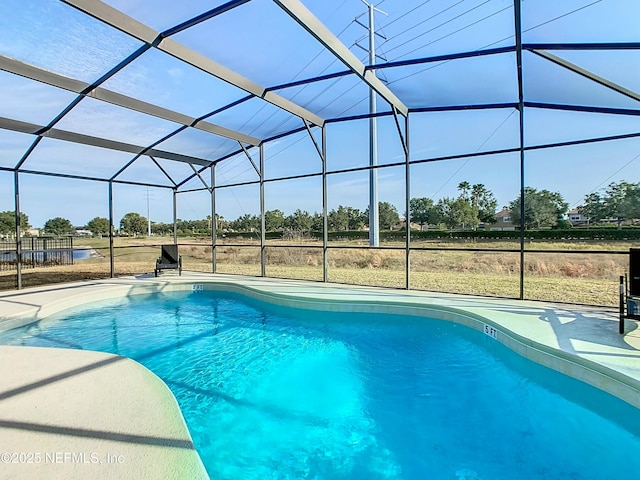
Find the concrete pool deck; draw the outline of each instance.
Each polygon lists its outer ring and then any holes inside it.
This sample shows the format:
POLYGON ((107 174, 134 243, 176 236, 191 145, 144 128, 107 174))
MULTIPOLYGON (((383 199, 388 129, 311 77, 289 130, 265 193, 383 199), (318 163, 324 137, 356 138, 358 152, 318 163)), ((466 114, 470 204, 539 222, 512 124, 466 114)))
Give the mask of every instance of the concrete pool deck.
MULTIPOLYGON (((45 348, 0 346, 0 478, 98 478, 198 479, 207 477, 173 395, 160 379, 138 363, 120 356, 94 352, 45 348)), ((281 305, 322 310, 392 313, 427 316, 460 323, 481 331, 526 357, 602 389, 640 408, 640 333, 637 322, 626 320, 626 335, 619 335, 617 311, 602 308, 345 285, 265 278, 183 272, 182 276, 165 274, 157 278, 149 275, 54 285, 0 293, 0 331, 22 325, 74 306, 115 297, 164 291, 223 289, 281 305)))

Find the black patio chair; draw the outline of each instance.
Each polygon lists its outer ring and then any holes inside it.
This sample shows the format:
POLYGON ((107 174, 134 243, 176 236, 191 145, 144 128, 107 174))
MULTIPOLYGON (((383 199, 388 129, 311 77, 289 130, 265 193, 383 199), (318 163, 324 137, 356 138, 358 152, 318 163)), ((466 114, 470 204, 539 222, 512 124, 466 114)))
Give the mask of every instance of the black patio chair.
POLYGON ((161 245, 161 256, 157 259, 154 273, 157 278, 161 270, 170 269, 177 269, 180 276, 182 271, 182 259, 178 252, 178 246, 174 244, 167 245, 161 245))

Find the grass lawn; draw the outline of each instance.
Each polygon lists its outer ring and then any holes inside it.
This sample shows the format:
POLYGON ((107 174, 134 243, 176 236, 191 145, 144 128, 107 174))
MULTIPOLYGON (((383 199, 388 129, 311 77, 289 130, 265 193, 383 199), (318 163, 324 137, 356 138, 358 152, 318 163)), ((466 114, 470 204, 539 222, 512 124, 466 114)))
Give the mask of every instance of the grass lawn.
MULTIPOLYGON (((628 255, 589 253, 603 250, 627 252, 634 244, 627 242, 598 243, 578 242, 545 242, 527 243, 527 249, 543 250, 542 253, 525 253, 525 298, 541 300, 616 306, 618 301, 618 277, 628 269, 628 255), (546 252, 546 250, 581 250, 574 254, 546 252)), ((512 252, 494 252, 414 250, 411 254, 411 289, 517 298, 519 294, 520 255, 512 252)), ((331 247, 328 252, 328 278, 330 282, 404 288, 405 253, 403 249, 370 249, 361 242, 330 242, 331 247)), ((292 246, 291 242, 270 240, 265 248, 267 276, 322 281, 322 244, 315 240, 301 241, 301 246, 292 246)), ((22 268, 22 280, 25 287, 47 284, 109 277, 109 239, 77 239, 74 244, 94 248, 103 257, 77 261, 74 265, 30 268, 22 268)), ((160 250, 158 245, 172 242, 172 238, 115 238, 115 274, 119 276, 152 272, 160 250)), ((257 276, 261 273, 259 244, 256 239, 245 241, 235 239, 231 241, 220 238, 217 249, 217 272, 257 276)), ((212 272, 210 238, 179 239, 184 271, 212 272)), ((414 247, 465 248, 517 248, 514 242, 412 242, 414 247)), ((0 289, 14 289, 16 280, 15 270, 0 271, 0 289)), ((383 246, 404 247, 400 244, 390 243, 383 246)))

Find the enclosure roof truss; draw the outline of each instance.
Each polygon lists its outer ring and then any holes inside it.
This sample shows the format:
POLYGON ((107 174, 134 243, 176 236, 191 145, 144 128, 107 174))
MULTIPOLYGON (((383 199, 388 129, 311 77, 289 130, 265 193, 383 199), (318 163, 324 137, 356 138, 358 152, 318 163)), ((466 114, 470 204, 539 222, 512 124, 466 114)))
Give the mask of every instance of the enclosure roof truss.
MULTIPOLYGON (((351 82, 367 93, 373 91, 389 105, 389 110, 376 113, 375 117, 393 117, 404 152, 408 156, 408 132, 403 132, 399 116, 406 117, 412 114, 453 111, 530 108, 634 116, 640 116, 640 108, 632 103, 640 101, 638 90, 613 80, 605 73, 597 73, 564 57, 562 52, 640 52, 640 42, 606 41, 590 42, 568 41, 528 42, 524 39, 516 40, 456 51, 422 49, 418 54, 393 59, 374 65, 365 65, 350 49, 345 42, 300 0, 273 0, 269 4, 289 22, 292 30, 310 39, 344 66, 337 71, 320 71, 301 77, 293 72, 284 82, 264 85, 170 37, 215 19, 226 19, 225 15, 251 9, 256 3, 246 0, 231 0, 160 31, 100 0, 60 0, 65 4, 125 37, 142 42, 141 46, 100 75, 91 83, 33 64, 29 60, 13 58, 10 54, 0 53, 0 69, 30 82, 73 93, 77 96, 49 122, 24 121, 0 111, 0 129, 32 135, 35 140, 13 167, 13 171, 57 175, 53 164, 50 171, 42 171, 26 162, 41 140, 46 138, 129 153, 128 160, 102 180, 126 182, 122 174, 142 157, 148 157, 169 181, 171 188, 180 189, 196 176, 206 186, 201 174, 207 168, 241 154, 245 156, 255 171, 259 170, 252 156, 262 144, 306 130, 323 162, 325 153, 311 131, 329 124, 372 118, 371 114, 360 111, 323 115, 321 92, 330 92, 334 82, 351 82), (423 96, 412 103, 405 98, 406 93, 393 82, 383 81, 384 75, 396 72, 420 73, 430 67, 499 58, 515 59, 523 53, 551 65, 558 66, 631 101, 629 105, 602 105, 572 102, 531 100, 524 91, 505 101, 486 101, 440 104, 423 96), (198 118, 179 108, 167 108, 154 100, 146 101, 128 92, 123 93, 101 85, 152 49, 167 54, 191 70, 198 70, 225 82, 244 96, 220 103, 198 118), (137 114, 175 124, 173 130, 159 134, 149 143, 113 140, 99 135, 76 132, 56 125, 86 99, 94 99, 137 114), (303 122, 284 129, 273 128, 273 133, 257 134, 243 128, 242 122, 231 123, 227 120, 242 108, 257 116, 262 105, 273 108, 275 112, 303 122), (218 151, 211 147, 212 153, 180 150, 180 134, 199 136, 205 145, 223 143, 225 148, 218 151), (163 159, 197 166, 182 178, 169 174, 162 164, 163 159), (313 104, 314 96, 307 103, 296 98, 295 91, 307 88, 318 90, 319 106, 313 104), (163 143, 176 138, 176 151, 163 143), (257 102, 261 105, 252 110, 251 102, 257 102)), ((514 11, 520 12, 520 0, 514 0, 514 11)), ((527 148, 545 148, 530 144, 527 148)))
MULTIPOLYGON (((315 125, 322 126, 324 122, 322 118, 250 80, 228 68, 181 44, 141 23, 110 6, 97 0, 63 0, 64 2, 133 37, 172 56, 243 90, 252 95, 260 98, 292 114, 307 120, 315 125)), ((170 34, 176 33, 170 30, 170 34)))

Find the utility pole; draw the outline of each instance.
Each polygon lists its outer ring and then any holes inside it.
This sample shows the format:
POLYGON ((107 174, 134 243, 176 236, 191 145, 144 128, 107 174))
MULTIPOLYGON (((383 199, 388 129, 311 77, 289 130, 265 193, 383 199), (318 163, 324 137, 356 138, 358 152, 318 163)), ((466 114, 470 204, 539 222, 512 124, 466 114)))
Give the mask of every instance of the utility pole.
MULTIPOLYGON (((370 246, 379 247, 379 213, 377 184, 378 182, 377 169, 378 160, 377 155, 377 120, 375 116, 377 112, 377 93, 370 87, 369 94, 369 111, 370 115, 369 124, 369 166, 371 167, 369 173, 369 242, 370 246)), ((369 66, 375 65, 376 61, 375 44, 375 38, 374 11, 387 15, 387 14, 373 5, 363 0, 361 1, 368 7, 368 26, 358 22, 356 17, 357 23, 368 29, 368 42, 369 66)), ((356 46, 362 47, 356 42, 356 46)))

